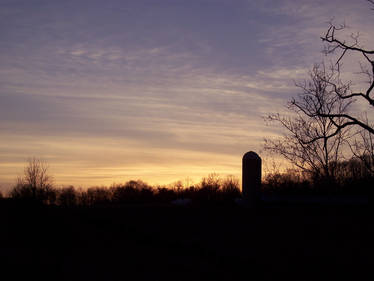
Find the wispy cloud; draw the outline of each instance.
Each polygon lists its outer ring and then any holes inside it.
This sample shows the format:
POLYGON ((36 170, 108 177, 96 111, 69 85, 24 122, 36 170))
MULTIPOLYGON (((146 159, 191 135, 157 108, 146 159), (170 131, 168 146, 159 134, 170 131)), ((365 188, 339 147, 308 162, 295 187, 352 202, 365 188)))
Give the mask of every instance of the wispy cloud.
POLYGON ((365 6, 346 1, 331 2, 313 1, 189 1, 150 2, 146 1, 114 1, 107 1, 64 1, 21 1, 0 3, 1 42, 0 47, 0 127, 1 133, 0 148, 1 166, 0 183, 10 183, 28 156, 42 156, 51 162, 58 183, 105 184, 137 177, 156 182, 164 182, 187 177, 197 177, 213 171, 240 175, 240 156, 248 150, 261 150, 262 137, 279 133, 279 129, 267 128, 261 118, 268 113, 283 111, 284 103, 298 91, 292 80, 304 79, 311 65, 322 60, 320 36, 327 26, 325 22, 334 16, 336 20, 345 19, 367 34, 371 34, 361 14, 370 15, 365 6))

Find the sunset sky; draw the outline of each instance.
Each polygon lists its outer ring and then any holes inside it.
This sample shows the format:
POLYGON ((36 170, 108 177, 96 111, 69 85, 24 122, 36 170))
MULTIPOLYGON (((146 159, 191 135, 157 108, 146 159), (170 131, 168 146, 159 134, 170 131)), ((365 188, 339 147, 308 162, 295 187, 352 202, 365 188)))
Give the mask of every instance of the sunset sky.
POLYGON ((335 0, 328 1, 294 0, 275 1, 225 0, 104 0, 0 0, 0 190, 9 188, 22 173, 27 157, 39 157, 47 161, 57 186, 69 184, 83 187, 124 182, 131 179, 141 179, 152 184, 164 184, 189 178, 195 182, 212 172, 240 176, 242 155, 249 150, 261 152, 264 137, 275 136, 281 133, 279 128, 266 126, 262 117, 269 113, 282 112, 286 101, 298 92, 293 82, 306 78, 308 69, 324 59, 320 37, 326 30, 328 21, 333 19, 337 23, 346 22, 352 32, 360 30, 363 41, 368 38, 374 14, 367 1, 335 0))

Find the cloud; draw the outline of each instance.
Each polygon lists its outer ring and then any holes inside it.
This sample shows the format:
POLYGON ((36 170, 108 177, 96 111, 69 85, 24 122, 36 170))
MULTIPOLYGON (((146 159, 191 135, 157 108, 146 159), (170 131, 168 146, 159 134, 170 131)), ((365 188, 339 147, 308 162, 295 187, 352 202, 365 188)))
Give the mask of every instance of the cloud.
POLYGON ((2 136, 0 143, 1 165, 8 167, 0 176, 0 181, 9 183, 19 169, 25 158, 33 155, 45 157, 56 167, 56 180, 61 183, 88 182, 90 178, 107 183, 134 176, 162 182, 205 173, 212 170, 240 174, 240 156, 248 150, 260 150, 263 136, 278 134, 279 129, 265 127, 262 117, 268 113, 284 111, 283 106, 290 97, 297 93, 293 80, 303 79, 311 65, 322 60, 320 36, 326 27, 325 22, 335 15, 337 20, 344 18, 366 34, 370 34, 369 26, 362 20, 371 12, 351 1, 328 2, 308 1, 242 1, 170 1, 166 2, 140 1, 91 1, 89 6, 86 1, 20 1, 1 4, 2 43, 0 47, 0 128, 2 136))

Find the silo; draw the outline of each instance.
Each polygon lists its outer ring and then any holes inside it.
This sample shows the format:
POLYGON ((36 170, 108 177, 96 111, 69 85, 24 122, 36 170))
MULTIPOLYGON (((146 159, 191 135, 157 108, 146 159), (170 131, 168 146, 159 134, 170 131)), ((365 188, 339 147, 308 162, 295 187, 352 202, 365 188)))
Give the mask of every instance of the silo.
POLYGON ((248 151, 250 152, 245 153, 242 160, 242 189, 243 199, 251 206, 256 206, 260 199, 261 177, 261 171, 262 161, 258 154, 252 151, 248 151))

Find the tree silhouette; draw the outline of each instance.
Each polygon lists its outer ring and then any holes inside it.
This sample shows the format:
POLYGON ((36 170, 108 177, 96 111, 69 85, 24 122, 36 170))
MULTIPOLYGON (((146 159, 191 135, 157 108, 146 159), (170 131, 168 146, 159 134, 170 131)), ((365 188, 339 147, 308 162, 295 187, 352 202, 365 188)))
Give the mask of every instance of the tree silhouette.
POLYGON ((49 168, 45 161, 38 158, 33 157, 28 160, 28 163, 25 167, 23 176, 18 178, 16 186, 13 189, 9 195, 14 198, 30 199, 42 202, 47 204, 51 204, 55 202, 56 198, 56 193, 53 187, 53 179, 48 170, 49 168))
MULTIPOLYGON (((342 71, 343 61, 348 55, 358 55, 363 62, 359 61, 361 70, 360 74, 367 79, 365 90, 359 91, 352 89, 352 82, 350 81, 344 83, 340 79, 337 81, 333 81, 325 80, 324 82, 329 84, 334 90, 336 98, 352 103, 356 99, 366 103, 374 110, 374 99, 373 95, 374 83, 374 49, 364 48, 359 41, 359 33, 355 34, 351 34, 350 38, 341 38, 340 34, 346 28, 346 24, 336 25, 330 22, 327 31, 321 38, 325 44, 324 53, 327 55, 337 54, 337 58, 334 64, 335 71, 339 74, 339 79, 342 71)), ((351 112, 337 112, 339 111, 324 112, 316 108, 315 112, 310 112, 310 116, 317 116, 329 118, 336 129, 330 134, 331 137, 336 135, 343 129, 350 126, 357 126, 370 133, 370 134, 374 134, 374 125, 364 118, 359 114, 351 112)), ((374 1, 368 0, 368 1, 372 6, 374 11, 374 1)))
POLYGON ((342 156, 342 147, 347 138, 347 134, 346 130, 340 130, 335 134, 335 124, 340 124, 344 121, 341 118, 333 120, 325 116, 333 112, 337 112, 342 115, 347 111, 351 103, 342 99, 336 98, 334 91, 331 85, 337 78, 336 73, 333 69, 327 70, 324 64, 319 65, 315 65, 310 72, 310 79, 296 85, 303 91, 298 97, 293 99, 288 103, 287 108, 290 112, 291 116, 282 116, 279 114, 274 114, 267 116, 266 120, 272 122, 276 122, 286 129, 286 133, 282 137, 275 140, 268 138, 265 139, 265 150, 279 154, 303 171, 306 172, 315 179, 324 179, 330 180, 334 179, 335 165, 342 156), (323 115, 313 114, 321 111, 323 115))
POLYGON ((77 203, 77 193, 74 187, 73 186, 69 186, 69 187, 64 188, 59 191, 57 201, 60 206, 67 207, 71 207, 76 205, 77 203))

